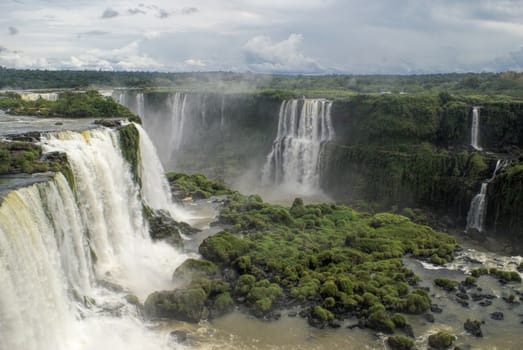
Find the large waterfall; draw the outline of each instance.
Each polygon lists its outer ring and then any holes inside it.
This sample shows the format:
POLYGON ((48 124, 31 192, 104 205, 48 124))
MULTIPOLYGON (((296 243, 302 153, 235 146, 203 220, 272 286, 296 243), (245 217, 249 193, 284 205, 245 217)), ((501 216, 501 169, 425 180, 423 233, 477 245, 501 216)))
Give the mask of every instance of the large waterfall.
POLYGON ((289 185, 300 191, 306 192, 315 190, 319 188, 319 175, 320 153, 322 143, 331 140, 334 136, 334 132, 331 119, 331 112, 332 102, 324 99, 294 99, 282 102, 279 114, 278 132, 271 151, 267 157, 262 176, 264 184, 278 184, 289 185))
POLYGON ((476 150, 481 151, 482 149, 480 145, 479 146, 480 126, 480 116, 479 107, 473 107, 472 110, 472 115, 471 136, 471 146, 476 150))
POLYGON ((162 207, 176 213, 176 208, 170 206, 164 183, 156 177, 163 172, 146 134, 141 131, 141 158, 147 162, 142 168, 143 193, 132 180, 130 166, 123 158, 120 151, 117 132, 109 129, 96 129, 91 131, 54 133, 42 136, 44 151, 58 151, 66 153, 74 175, 74 192, 62 174, 58 173, 48 181, 10 192, 0 206, 0 345, 0 349, 32 350, 51 349, 63 350, 140 349, 167 349, 166 338, 144 326, 136 307, 125 300, 126 294, 134 294, 142 300, 152 291, 172 288, 171 273, 186 257, 164 243, 152 243, 142 211, 142 197, 149 205, 162 207))
POLYGON ((481 188, 479 193, 474 196, 471 202, 467 216, 467 220, 466 231, 470 229, 475 229, 481 232, 484 230, 484 222, 486 214, 487 194, 488 184, 493 181, 499 171, 507 165, 507 160, 498 160, 492 175, 491 178, 481 184, 481 188))

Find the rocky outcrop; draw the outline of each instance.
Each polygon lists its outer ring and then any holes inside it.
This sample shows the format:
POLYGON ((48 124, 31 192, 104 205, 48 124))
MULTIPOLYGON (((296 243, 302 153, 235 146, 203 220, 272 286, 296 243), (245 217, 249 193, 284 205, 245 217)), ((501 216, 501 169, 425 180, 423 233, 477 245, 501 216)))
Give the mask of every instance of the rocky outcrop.
POLYGON ((157 240, 163 240, 174 246, 179 248, 183 247, 183 239, 181 234, 190 235, 200 231, 192 227, 188 223, 175 221, 168 212, 164 210, 153 210, 148 218, 149 226, 149 232, 152 239, 157 240))

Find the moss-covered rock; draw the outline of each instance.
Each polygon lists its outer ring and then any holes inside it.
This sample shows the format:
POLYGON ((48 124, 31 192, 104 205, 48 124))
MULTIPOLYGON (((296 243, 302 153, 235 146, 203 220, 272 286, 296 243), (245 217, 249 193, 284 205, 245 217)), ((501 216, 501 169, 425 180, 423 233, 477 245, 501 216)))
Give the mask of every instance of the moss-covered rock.
POLYGON ((450 348, 450 347, 456 338, 456 337, 449 333, 444 331, 442 331, 435 334, 430 335, 428 339, 428 345, 432 348, 439 350, 444 350, 450 348))
POLYGON ((130 165, 132 173, 134 179, 137 183, 141 184, 141 180, 139 167, 140 161, 140 151, 139 130, 132 124, 124 126, 119 129, 119 137, 120 147, 122 154, 124 158, 130 165))
POLYGON ((412 339, 402 336, 391 336, 387 338, 387 344, 390 348, 392 350, 409 350, 414 349, 414 342, 412 339))
POLYGON ((178 222, 173 219, 167 211, 163 210, 154 210, 148 219, 150 236, 154 240, 163 240, 172 245, 179 248, 183 247, 183 238, 181 237, 181 233, 191 233, 199 231, 191 227, 187 224, 182 222, 178 222))
POLYGON ((172 277, 173 281, 178 281, 176 282, 184 281, 187 283, 200 278, 211 278, 216 276, 218 272, 218 267, 213 263, 209 261, 205 260, 200 260, 189 258, 182 263, 175 271, 172 277))
POLYGON ((177 289, 172 291, 154 292, 148 296, 144 304, 145 315, 150 318, 168 318, 191 322, 196 322, 206 318, 209 314, 208 308, 206 307, 207 295, 206 291, 200 287, 190 287, 183 289, 177 289))
POLYGON ((218 182, 209 180, 202 174, 188 174, 169 172, 167 176, 173 194, 176 199, 181 200, 187 197, 191 197, 194 199, 201 199, 208 198, 212 196, 231 194, 232 191, 222 184, 218 182))
POLYGON ((451 280, 447 278, 435 278, 434 280, 434 284, 439 287, 447 291, 452 292, 450 291, 455 291, 458 284, 456 281, 451 280))
POLYGON ((205 258, 218 264, 230 264, 237 258, 243 255, 249 248, 248 242, 237 237, 225 231, 221 231, 215 235, 208 238, 203 241, 199 248, 199 252, 205 258))

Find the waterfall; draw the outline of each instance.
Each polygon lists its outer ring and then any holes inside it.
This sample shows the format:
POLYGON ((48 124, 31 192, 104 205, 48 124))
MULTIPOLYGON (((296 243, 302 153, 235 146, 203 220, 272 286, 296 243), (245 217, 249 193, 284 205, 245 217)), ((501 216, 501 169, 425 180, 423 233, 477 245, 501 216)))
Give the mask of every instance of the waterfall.
POLYGON ((498 160, 495 167, 494 171, 490 179, 482 183, 481 188, 479 193, 474 196, 471 202, 467 216, 467 220, 466 231, 470 229, 475 229, 481 232, 484 230, 484 222, 486 214, 486 210, 487 194, 488 184, 493 181, 499 171, 507 165, 507 160, 498 160))
POLYGON ((183 93, 178 93, 178 92, 170 96, 170 103, 171 117, 170 134, 169 149, 173 152, 178 151, 181 147, 184 140, 184 129, 186 117, 186 108, 188 95, 183 93))
POLYGON ((481 151, 482 149, 479 144, 480 128, 480 118, 479 107, 473 107, 472 110, 472 115, 471 136, 471 146, 476 150, 481 151))
POLYGON ((142 194, 143 198, 151 207, 158 209, 163 209, 169 212, 173 218, 179 221, 186 221, 190 219, 188 213, 173 202, 169 184, 165 176, 164 170, 155 148, 151 140, 143 128, 135 123, 135 127, 139 130, 140 140, 141 164, 142 194))
POLYGON ((331 118, 331 112, 332 102, 324 99, 305 99, 301 100, 293 99, 282 103, 280 107, 277 136, 273 143, 273 147, 267 158, 262 175, 262 181, 266 184, 280 184, 292 186, 302 191, 313 191, 319 189, 319 169, 321 144, 332 139, 334 134, 331 118))
POLYGON ((140 93, 137 93, 135 98, 136 98, 135 104, 136 106, 134 112, 135 113, 141 118, 143 118, 145 113, 145 108, 144 95, 142 92, 138 92, 140 93))
MULTIPOLYGON (((66 153, 74 175, 74 192, 60 172, 48 181, 10 192, 0 206, 0 335, 0 349, 35 350, 43 349, 72 350, 119 349, 166 349, 166 338, 144 325, 135 306, 126 302, 124 296, 129 293, 136 295, 143 301, 150 292, 172 288, 171 274, 174 268, 184 260, 184 256, 166 244, 152 242, 148 235, 147 224, 143 218, 140 190, 133 181, 129 164, 124 160, 119 149, 118 132, 104 128, 80 132, 65 132, 42 135, 42 145, 45 151, 60 151, 66 153)), ((143 196, 155 204, 160 203, 156 196, 163 196, 143 188, 143 196)), ((148 172, 153 163, 142 166, 142 176, 149 182, 157 176, 148 172)), ((144 159, 155 149, 141 150, 144 159)))

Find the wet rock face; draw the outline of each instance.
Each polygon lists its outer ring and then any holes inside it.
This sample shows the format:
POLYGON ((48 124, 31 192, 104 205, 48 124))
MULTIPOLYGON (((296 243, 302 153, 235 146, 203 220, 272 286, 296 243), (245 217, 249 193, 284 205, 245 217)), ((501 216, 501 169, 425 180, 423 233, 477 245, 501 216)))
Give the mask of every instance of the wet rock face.
POLYGON ((164 210, 154 210, 149 218, 149 232, 152 239, 157 240, 164 240, 174 246, 179 248, 183 247, 183 239, 180 234, 190 235, 200 231, 192 227, 186 223, 182 222, 178 222, 172 218, 168 212, 164 210))

